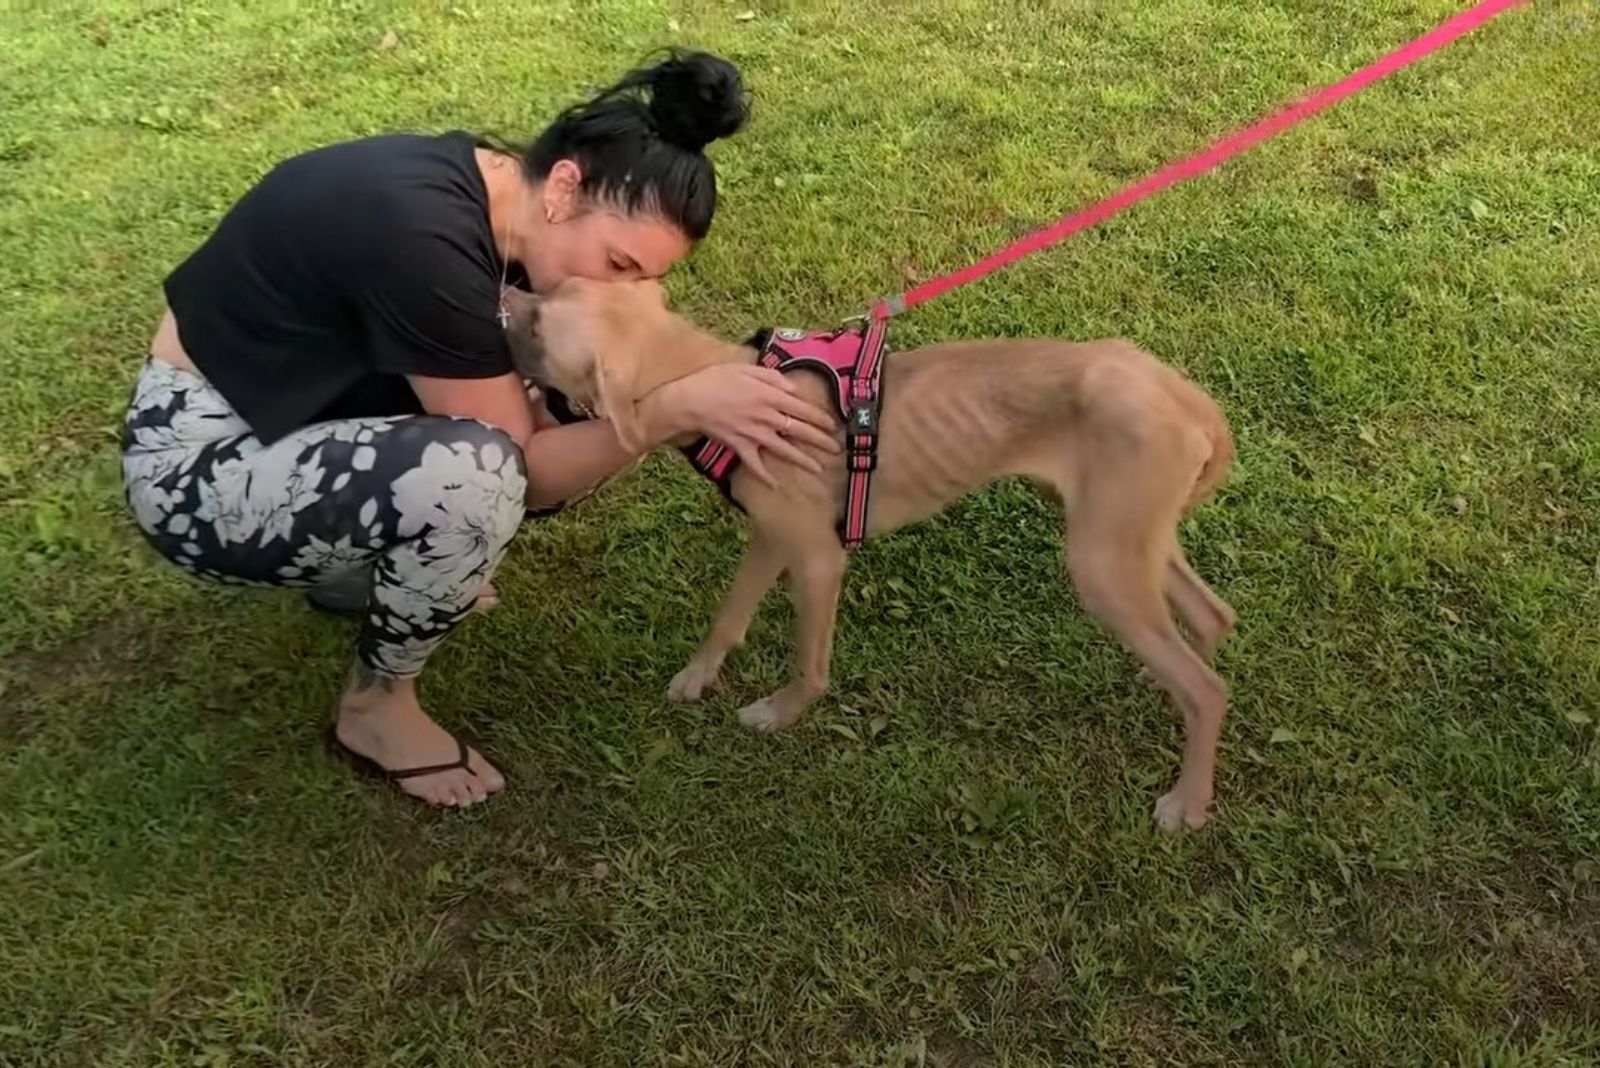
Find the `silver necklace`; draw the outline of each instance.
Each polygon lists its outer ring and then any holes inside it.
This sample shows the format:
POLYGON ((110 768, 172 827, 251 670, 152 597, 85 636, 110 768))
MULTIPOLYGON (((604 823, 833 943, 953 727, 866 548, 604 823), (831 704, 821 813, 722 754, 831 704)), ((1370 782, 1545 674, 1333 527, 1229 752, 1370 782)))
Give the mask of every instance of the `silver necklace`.
POLYGON ((503 238, 502 267, 497 293, 498 307, 496 317, 500 326, 503 330, 509 327, 511 316, 505 297, 511 251, 510 246, 510 238, 515 214, 519 214, 525 200, 526 190, 523 186, 519 191, 516 213, 507 220, 503 238))

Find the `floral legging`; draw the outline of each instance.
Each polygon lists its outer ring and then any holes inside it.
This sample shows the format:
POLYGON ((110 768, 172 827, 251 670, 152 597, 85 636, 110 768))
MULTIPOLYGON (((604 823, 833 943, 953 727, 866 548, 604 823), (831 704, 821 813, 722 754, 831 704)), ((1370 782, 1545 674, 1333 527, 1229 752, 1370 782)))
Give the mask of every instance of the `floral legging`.
POLYGON ((137 524, 159 552, 194 575, 222 582, 307 587, 349 576, 356 569, 371 568, 372 580, 356 655, 369 671, 387 677, 413 677, 436 646, 467 613, 509 545, 524 514, 526 471, 522 452, 507 434, 475 420, 430 416, 363 418, 312 424, 264 445, 207 380, 150 358, 138 378, 123 429, 122 458, 126 496, 137 524))

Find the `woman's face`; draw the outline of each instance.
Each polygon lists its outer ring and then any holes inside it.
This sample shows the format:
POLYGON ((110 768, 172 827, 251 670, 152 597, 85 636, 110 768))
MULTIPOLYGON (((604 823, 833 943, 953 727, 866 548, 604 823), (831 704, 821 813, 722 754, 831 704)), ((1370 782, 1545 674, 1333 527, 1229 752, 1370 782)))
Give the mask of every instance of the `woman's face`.
POLYGON ((578 187, 581 172, 569 161, 560 161, 528 198, 533 216, 523 228, 525 235, 518 257, 535 292, 548 293, 565 280, 573 277, 601 281, 622 281, 659 277, 691 250, 692 243, 679 227, 650 212, 625 213, 621 208, 588 199, 578 187))

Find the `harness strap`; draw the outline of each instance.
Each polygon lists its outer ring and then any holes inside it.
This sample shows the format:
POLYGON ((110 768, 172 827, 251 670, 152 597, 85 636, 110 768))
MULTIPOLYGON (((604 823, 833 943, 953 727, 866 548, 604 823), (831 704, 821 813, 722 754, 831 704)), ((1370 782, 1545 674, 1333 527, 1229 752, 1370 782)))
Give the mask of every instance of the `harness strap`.
MULTIPOLYGON (((804 369, 821 374, 833 383, 835 404, 845 425, 847 500, 837 534, 846 549, 853 549, 865 539, 871 477, 877 466, 878 431, 881 406, 881 378, 887 326, 883 321, 870 321, 858 329, 842 329, 826 334, 774 333, 761 348, 757 363, 785 374, 804 369)), ((732 501, 731 480, 738 463, 738 454, 724 443, 705 437, 683 450, 695 469, 713 481, 728 499, 732 501)))
MULTIPOLYGON (((727 445, 715 439, 707 437, 700 439, 683 450, 695 469, 715 483, 727 499, 732 500, 730 481, 737 462, 737 454, 727 445)), ((759 366, 783 371, 789 361, 787 355, 770 342, 762 347, 757 360, 759 366)))
POLYGON ((882 357, 887 326, 883 319, 872 319, 867 323, 850 377, 848 404, 846 411, 847 480, 845 513, 840 528, 841 542, 848 551, 857 547, 866 537, 867 517, 872 475, 877 466, 879 421, 881 412, 881 381, 882 357))

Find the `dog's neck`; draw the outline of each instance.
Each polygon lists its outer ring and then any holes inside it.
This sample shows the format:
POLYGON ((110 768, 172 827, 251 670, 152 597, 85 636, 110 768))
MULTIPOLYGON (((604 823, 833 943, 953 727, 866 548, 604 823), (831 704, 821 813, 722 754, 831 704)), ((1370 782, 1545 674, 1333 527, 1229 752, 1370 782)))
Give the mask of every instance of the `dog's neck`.
POLYGON ((736 363, 753 363, 759 352, 748 346, 726 341, 702 330, 673 315, 673 327, 662 332, 657 353, 640 361, 635 393, 641 397, 670 382, 711 366, 736 363))

